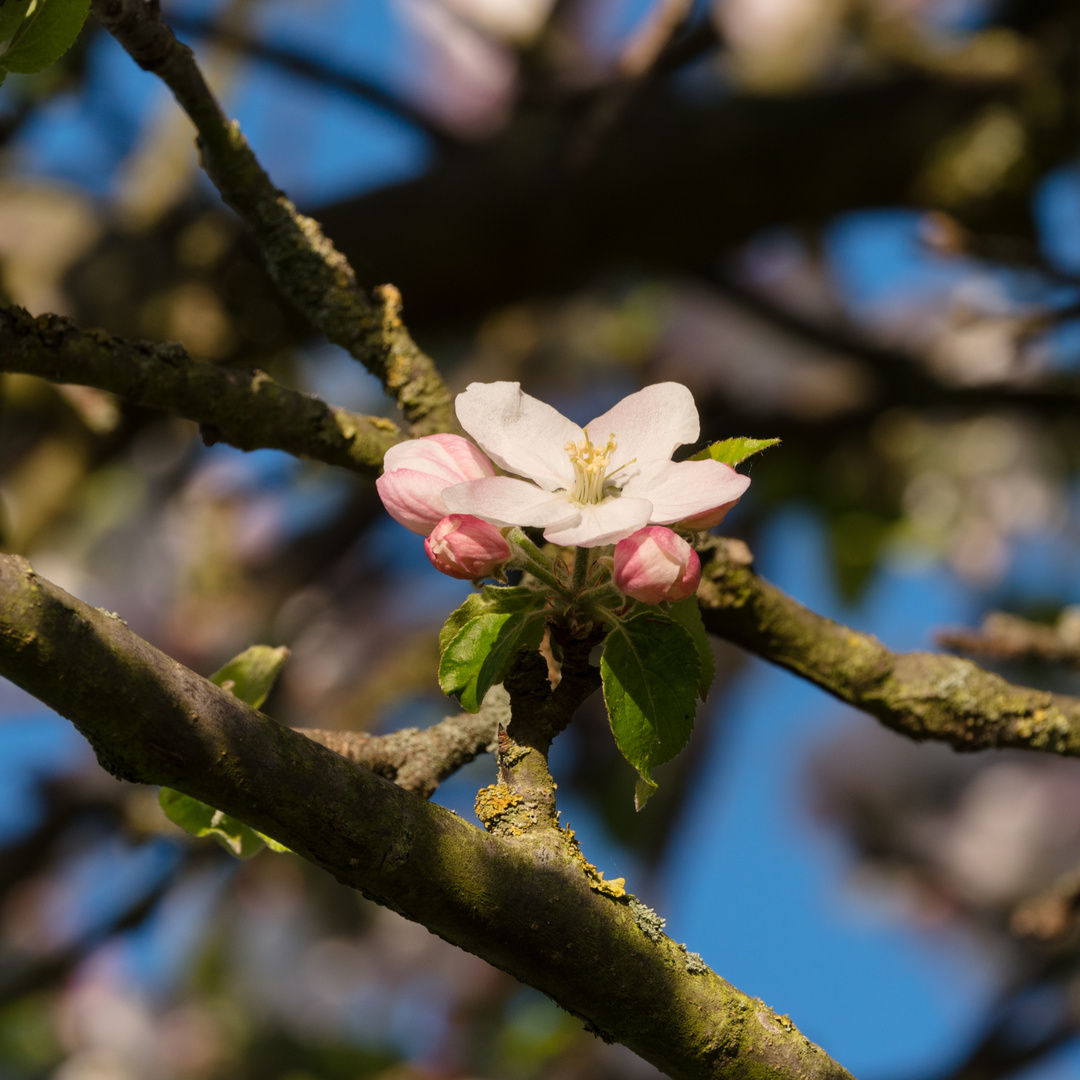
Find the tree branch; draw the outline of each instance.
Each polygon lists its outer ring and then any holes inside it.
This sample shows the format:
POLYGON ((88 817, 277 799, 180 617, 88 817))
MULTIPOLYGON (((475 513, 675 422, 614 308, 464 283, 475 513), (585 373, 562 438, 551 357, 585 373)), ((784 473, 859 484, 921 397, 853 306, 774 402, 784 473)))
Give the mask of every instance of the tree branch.
POLYGON ((617 900, 594 887, 576 859, 548 851, 542 860, 533 853, 528 834, 514 840, 488 835, 438 806, 424 801, 267 718, 139 639, 117 616, 89 607, 36 575, 22 558, 0 555, 0 672, 67 717, 88 738, 103 766, 122 779, 171 786, 241 818, 373 899, 548 994, 604 1038, 620 1041, 676 1079, 846 1080, 849 1074, 762 1002, 742 994, 659 931, 659 919, 638 902, 617 900))
POLYGON ((167 84, 196 127, 202 166, 228 205, 242 218, 259 246, 276 286, 330 341, 340 345, 381 379, 386 390, 395 397, 416 434, 457 429, 451 397, 431 359, 417 347, 400 319, 401 295, 393 285, 378 286, 371 297, 359 287, 352 267, 311 218, 301 215, 265 172, 234 121, 229 121, 206 83, 190 48, 180 43, 160 19, 157 0, 93 0, 93 14, 143 69, 156 74, 167 84))
POLYGON ((442 781, 492 747, 499 726, 509 724, 510 716, 507 694, 496 687, 489 691, 479 712, 448 717, 426 729, 404 728, 384 736, 375 736, 365 732, 324 730, 303 728, 295 730, 353 762, 425 798, 430 797, 442 781))
POLYGON ((700 546, 703 570, 699 594, 706 629, 806 678, 843 701, 877 717, 884 725, 915 740, 931 739, 950 743, 957 750, 967 751, 1011 747, 1080 757, 1080 699, 1014 685, 968 661, 951 656, 920 652, 895 654, 875 638, 812 612, 753 573, 749 551, 741 541, 713 537, 700 546))
POLYGON ((984 617, 979 630, 953 629, 939 631, 935 636, 940 645, 955 652, 1012 661, 1038 661, 1046 663, 1061 663, 1080 668, 1080 608, 1068 607, 1061 613, 1056 624, 1052 626, 1035 622, 1004 612, 990 612, 984 617))
POLYGON ((387 419, 356 414, 278 384, 264 372, 254 369, 225 368, 192 360, 179 344, 129 343, 99 330, 81 331, 68 319, 53 315, 30 316, 23 308, 0 308, 0 372, 20 372, 62 383, 89 385, 112 392, 133 404, 165 410, 200 423, 207 442, 224 442, 243 450, 273 448, 374 476, 380 470, 384 451, 404 438, 397 426, 387 419))

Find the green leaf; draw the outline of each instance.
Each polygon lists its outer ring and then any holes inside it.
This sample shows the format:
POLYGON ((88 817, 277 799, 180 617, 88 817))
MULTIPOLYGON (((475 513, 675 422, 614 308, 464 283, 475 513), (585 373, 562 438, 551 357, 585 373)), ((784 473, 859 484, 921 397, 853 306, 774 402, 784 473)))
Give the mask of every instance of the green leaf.
MULTIPOLYGON (((159 802, 166 816, 177 825, 196 837, 211 836, 231 853, 241 859, 249 858, 267 846, 277 852, 287 852, 288 848, 245 824, 240 820, 196 799, 169 788, 161 788, 159 802)), ((257 645, 247 649, 210 676, 210 680, 254 708, 260 707, 265 701, 288 655, 288 648, 257 645)))
POLYGON ((440 631, 439 638, 440 658, 444 653, 449 645, 469 621, 488 610, 488 607, 481 592, 472 592, 461 606, 453 611, 440 631))
POLYGON ((482 703, 487 690, 504 679, 520 649, 537 649, 544 635, 546 597, 541 592, 524 587, 498 587, 486 586, 475 601, 472 596, 451 617, 440 636, 442 654, 439 671, 440 686, 447 695, 454 696, 467 711, 476 712, 482 703))
POLYGON ((715 664, 712 649, 702 619, 700 607, 695 595, 670 605, 669 615, 688 632, 694 644, 701 665, 698 683, 698 696, 704 701, 712 684, 715 674, 715 664))
POLYGON ((254 645, 235 657, 210 677, 210 681, 228 690, 241 700, 255 708, 259 708, 266 700, 289 653, 288 648, 254 645))
POLYGON ((733 466, 753 455, 780 442, 780 438, 764 439, 756 439, 745 437, 735 437, 713 443, 691 456, 689 460, 704 460, 711 459, 733 466))
MULTIPOLYGON (((89 14, 91 0, 31 0, 31 10, 16 31, 6 52, 0 55, 0 66, 17 73, 33 73, 41 71, 59 59, 73 44, 89 14)), ((7 0, 6 5, 16 0, 7 0)))
POLYGON ((640 775, 635 804, 639 810, 656 786, 651 777, 651 768, 672 758, 686 743, 693 728, 701 664, 692 636, 682 625, 660 612, 643 612, 614 627, 605 641, 601 667, 604 695, 611 727, 619 749, 640 775))
POLYGON ((30 10, 30 0, 7 0, 0 8, 0 44, 9 41, 15 33, 30 10))
POLYGON ((277 851, 288 850, 265 837, 236 818, 191 797, 169 788, 162 788, 159 794, 159 803, 168 818, 193 836, 200 837, 211 836, 235 857, 246 859, 258 853, 269 841, 277 851))

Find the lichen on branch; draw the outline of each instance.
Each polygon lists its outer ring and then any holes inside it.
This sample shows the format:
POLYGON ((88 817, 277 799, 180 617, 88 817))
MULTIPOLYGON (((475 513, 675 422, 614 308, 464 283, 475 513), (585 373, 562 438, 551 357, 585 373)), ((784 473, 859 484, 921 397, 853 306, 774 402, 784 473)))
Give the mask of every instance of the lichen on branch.
POLYGON ((384 418, 361 415, 333 407, 315 397, 284 387, 258 369, 227 368, 193 360, 179 344, 130 343, 99 330, 81 331, 67 318, 45 314, 35 318, 20 307, 0 308, 0 371, 30 374, 56 382, 86 385, 115 393, 129 403, 167 411, 199 423, 208 442, 224 442, 243 450, 272 448, 371 475, 378 473, 385 450, 404 438, 397 426, 384 418))
POLYGON ((642 907, 596 889, 571 851, 548 850, 540 860, 528 844, 487 834, 450 812, 413 795, 272 720, 139 639, 118 617, 86 605, 37 575, 21 557, 0 555, 0 672, 69 719, 88 738, 104 768, 129 781, 167 785, 231 814, 330 872, 340 881, 546 993, 605 1039, 620 1041, 675 1079, 693 1080, 849 1080, 851 1075, 763 1002, 743 994, 642 918, 642 907))
POLYGON ((913 739, 944 741, 961 752, 1010 747, 1080 757, 1080 699, 1015 685, 965 659, 926 652, 895 653, 875 638, 818 615, 754 574, 750 552, 742 541, 712 537, 698 546, 703 568, 698 596, 707 630, 803 677, 847 703, 873 715, 890 728, 913 739))

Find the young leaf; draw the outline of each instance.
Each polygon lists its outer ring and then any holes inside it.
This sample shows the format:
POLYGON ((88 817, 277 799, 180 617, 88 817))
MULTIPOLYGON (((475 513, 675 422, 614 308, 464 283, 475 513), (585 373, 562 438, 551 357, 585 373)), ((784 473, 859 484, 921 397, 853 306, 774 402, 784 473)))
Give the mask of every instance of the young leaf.
POLYGON ((0 8, 0 44, 11 39, 30 10, 30 0, 7 0, 0 8))
POLYGON ((481 591, 469 594, 464 602, 450 614, 439 634, 439 645, 440 657, 445 653, 446 649, 467 623, 485 611, 486 607, 481 591))
POLYGON ((698 695, 704 702, 715 675, 715 664, 711 646, 702 619, 700 608, 696 596, 691 596, 671 605, 669 612, 670 616, 689 633, 693 641, 701 666, 698 684, 698 695))
POLYGON ((90 0, 32 0, 30 12, 18 27, 6 52, 0 55, 0 66, 17 73, 33 73, 41 71, 59 59, 73 44, 89 13, 90 0))
POLYGON ((259 708, 265 702, 288 655, 288 649, 282 646, 275 648, 264 645, 254 645, 235 657, 210 677, 210 681, 231 691, 236 697, 255 708, 259 708))
MULTIPOLYGON (((544 595, 528 588, 502 588, 486 587, 481 595, 481 604, 474 604, 457 622, 461 625, 456 634, 443 645, 439 674, 440 685, 446 695, 455 696, 468 712, 477 712, 488 689, 504 679, 519 649, 539 649, 545 624, 544 595)), ((467 601, 450 619, 454 620, 468 605, 467 601)))
MULTIPOLYGON (((289 851, 285 846, 253 829, 239 820, 198 800, 169 788, 161 788, 159 802, 167 818, 196 837, 211 836, 231 853, 241 859, 249 858, 267 846, 278 852, 289 851)), ((288 655, 288 648, 255 645, 235 657, 210 677, 210 681, 228 690, 236 697, 255 708, 260 707, 266 699, 288 655)))
POLYGON ((682 625, 660 612, 643 612, 614 627, 605 642, 601 666, 604 695, 611 727, 619 749, 640 775, 635 805, 639 810, 656 786, 651 777, 651 768, 672 758, 686 743, 692 730, 700 678, 701 661, 690 633, 682 625))
MULTIPOLYGON (((193 836, 200 837, 211 836, 235 857, 246 859, 258 853, 267 844, 267 839, 237 819, 191 797, 169 788, 162 788, 159 794, 159 803, 168 818, 193 836)), ((281 851, 287 850, 281 845, 271 841, 275 849, 281 851)))
POLYGON ((780 438, 764 439, 756 439, 745 437, 735 437, 713 443, 691 456, 690 460, 704 460, 711 459, 733 466, 753 455, 780 442, 780 438))

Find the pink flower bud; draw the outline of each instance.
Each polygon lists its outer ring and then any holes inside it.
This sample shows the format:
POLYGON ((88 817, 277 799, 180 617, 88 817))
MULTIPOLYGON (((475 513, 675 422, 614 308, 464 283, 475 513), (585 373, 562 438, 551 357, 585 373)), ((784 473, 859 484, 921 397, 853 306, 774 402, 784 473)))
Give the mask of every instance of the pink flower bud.
POLYGON ((384 456, 384 473, 375 483, 387 512, 397 521, 415 533, 426 536, 450 512, 441 495, 447 488, 459 483, 494 476, 495 468, 487 457, 469 441, 459 436, 447 434, 438 434, 400 443, 390 448, 384 456))
POLYGON ((489 576, 510 558, 510 546, 496 527, 474 516, 465 514, 450 514, 442 519, 424 542, 425 550, 431 562, 440 572, 459 579, 474 579, 489 576))
POLYGON ((678 527, 690 531, 700 531, 710 529, 721 523, 728 512, 738 503, 739 499, 735 499, 714 508, 684 519, 678 523, 678 527))
POLYGON ((646 526, 619 542, 614 551, 614 581, 619 590, 634 599, 653 605, 666 600, 676 601, 692 595, 696 591, 701 575, 700 559, 689 544, 669 528, 658 526, 646 526))

